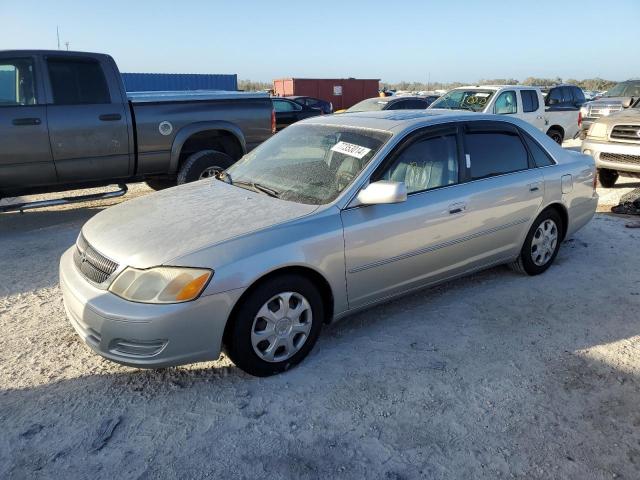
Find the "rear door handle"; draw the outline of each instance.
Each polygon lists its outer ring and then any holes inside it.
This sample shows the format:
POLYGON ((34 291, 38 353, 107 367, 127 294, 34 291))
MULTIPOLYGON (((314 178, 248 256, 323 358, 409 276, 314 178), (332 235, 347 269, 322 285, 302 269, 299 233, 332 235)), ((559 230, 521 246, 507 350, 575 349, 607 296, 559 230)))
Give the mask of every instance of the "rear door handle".
POLYGON ((39 118, 17 118, 12 120, 12 124, 15 126, 41 125, 41 119, 39 118))
POLYGON ((540 182, 536 182, 528 185, 531 192, 535 192, 540 190, 540 182))
POLYGON ((462 203, 454 203, 449 206, 449 214, 458 214, 464 212, 466 209, 466 204, 462 203))
POLYGON ((122 116, 117 113, 113 113, 115 114, 103 114, 99 116, 99 120, 104 121, 116 121, 121 120, 122 116))

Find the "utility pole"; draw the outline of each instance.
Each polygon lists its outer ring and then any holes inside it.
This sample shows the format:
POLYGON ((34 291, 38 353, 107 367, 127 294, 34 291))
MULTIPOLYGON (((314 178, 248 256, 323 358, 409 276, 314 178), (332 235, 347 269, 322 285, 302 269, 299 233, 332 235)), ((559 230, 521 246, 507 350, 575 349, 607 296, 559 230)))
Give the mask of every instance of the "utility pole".
POLYGON ((70 42, 68 40, 66 43, 65 41, 66 49, 68 52, 69 50, 69 46, 70 42))
POLYGON ((57 47, 59 51, 60 49, 60 43, 59 28, 60 27, 56 26, 57 40, 57 47))

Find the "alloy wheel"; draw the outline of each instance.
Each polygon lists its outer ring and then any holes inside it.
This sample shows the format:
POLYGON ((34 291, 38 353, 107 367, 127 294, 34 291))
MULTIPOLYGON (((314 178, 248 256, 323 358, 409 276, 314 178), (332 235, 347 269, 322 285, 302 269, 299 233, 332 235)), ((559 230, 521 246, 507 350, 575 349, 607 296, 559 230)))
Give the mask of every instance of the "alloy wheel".
POLYGON ((556 248, 558 240, 558 228, 556 224, 553 220, 548 218, 541 223, 536 230, 531 242, 531 257, 534 263, 538 266, 544 266, 552 257, 556 248))

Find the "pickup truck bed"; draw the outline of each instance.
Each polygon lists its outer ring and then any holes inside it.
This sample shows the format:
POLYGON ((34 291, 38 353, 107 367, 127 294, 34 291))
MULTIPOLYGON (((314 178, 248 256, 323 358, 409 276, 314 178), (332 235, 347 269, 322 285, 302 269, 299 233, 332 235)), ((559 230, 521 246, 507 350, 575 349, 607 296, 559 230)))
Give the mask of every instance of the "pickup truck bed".
POLYGON ((127 93, 114 60, 108 55, 92 53, 49 51, 0 51, 0 137, 0 197, 56 191, 144 180, 156 189, 197 179, 206 172, 226 168, 273 133, 275 127, 272 102, 267 94, 211 91, 179 92, 145 92, 127 93))

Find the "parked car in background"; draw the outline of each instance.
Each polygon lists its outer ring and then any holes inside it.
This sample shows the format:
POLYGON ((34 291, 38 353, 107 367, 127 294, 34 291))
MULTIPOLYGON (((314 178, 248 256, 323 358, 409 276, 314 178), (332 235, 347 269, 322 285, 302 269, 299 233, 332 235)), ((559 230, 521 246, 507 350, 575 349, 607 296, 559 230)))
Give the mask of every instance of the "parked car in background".
POLYGON ((608 115, 628 108, 634 105, 640 98, 640 80, 628 80, 617 84, 595 100, 586 103, 581 107, 582 119, 581 138, 585 138, 588 130, 592 124, 600 118, 608 115))
POLYGON ((640 108, 640 104, 632 108, 601 117, 592 123, 582 144, 581 149, 583 153, 591 155, 595 160, 598 170, 600 183, 605 187, 609 188, 613 187, 621 174, 640 177, 640 108))
POLYGON ((540 89, 536 87, 518 86, 493 86, 472 86, 455 88, 446 93, 431 104, 429 109, 442 109, 465 110, 480 113, 489 113, 512 116, 526 121, 545 133, 557 143, 561 144, 563 140, 575 138, 579 130, 580 119, 579 110, 569 110, 546 108, 543 96, 540 89))
POLYGON ((294 123, 303 119, 324 114, 322 110, 314 108, 308 106, 289 99, 277 97, 272 97, 272 100, 275 113, 276 125, 276 130, 278 131, 294 123))
POLYGON ((332 103, 324 100, 312 97, 302 96, 287 96, 289 97, 284 97, 306 106, 320 110, 325 114, 329 114, 333 113, 333 107, 332 103))
POLYGON ((500 264, 511 264, 515 270, 531 275, 543 274, 553 262, 563 241, 591 220, 597 203, 593 158, 560 148, 533 126, 514 117, 437 111, 379 111, 312 118, 294 125, 271 138, 226 171, 220 180, 210 179, 131 200, 98 213, 83 226, 76 243, 60 259, 60 282, 69 321, 89 347, 112 361, 140 367, 160 367, 218 359, 222 346, 236 365, 251 374, 263 376, 283 372, 303 360, 313 348, 323 324, 406 293, 500 264))
POLYGON ((551 87, 547 89, 547 94, 545 97, 545 106, 550 110, 579 110, 586 101, 585 95, 583 91, 579 86, 564 84, 551 87))
POLYGON ((117 66, 111 57, 103 54, 59 51, 23 50, 0 52, 0 197, 59 191, 144 180, 155 189, 188 182, 209 176, 230 166, 248 151, 272 135, 275 125, 271 101, 267 94, 228 92, 166 92, 126 93, 117 66))
POLYGON ((438 96, 407 96, 376 97, 370 98, 362 101, 345 110, 336 113, 368 111, 390 110, 409 109, 426 109, 438 96))

